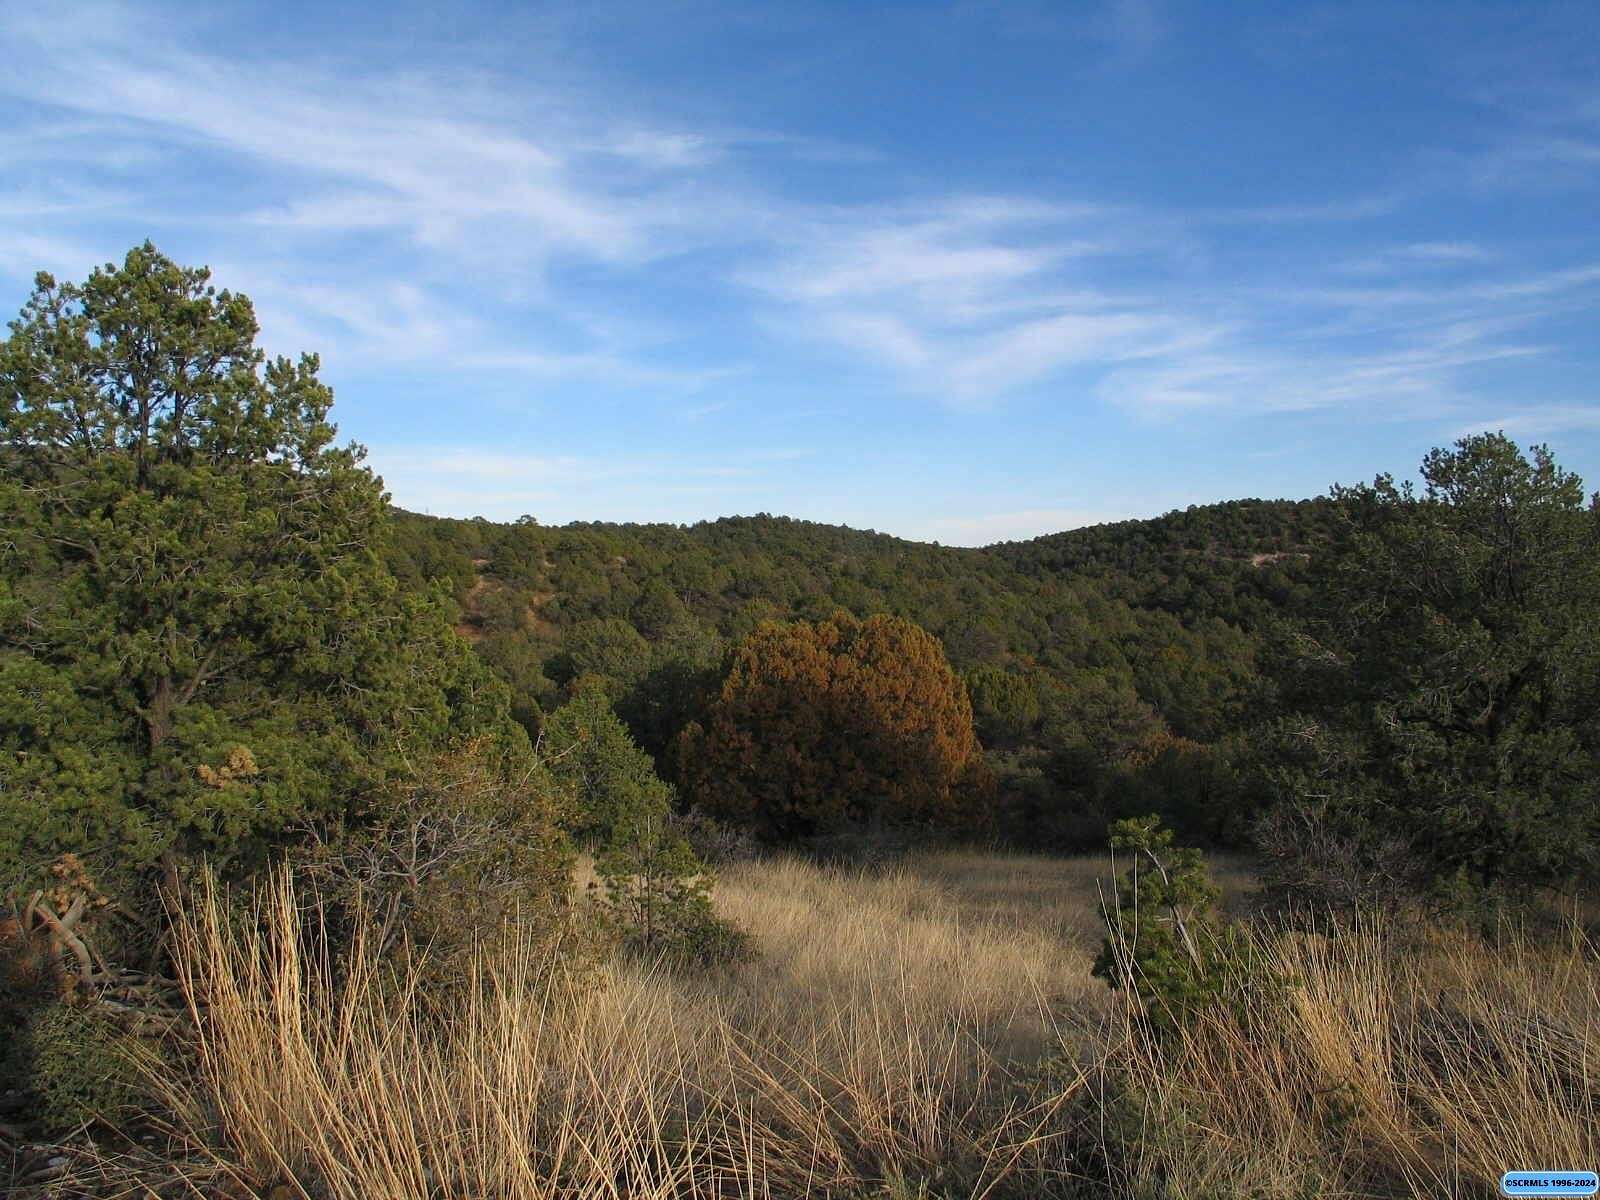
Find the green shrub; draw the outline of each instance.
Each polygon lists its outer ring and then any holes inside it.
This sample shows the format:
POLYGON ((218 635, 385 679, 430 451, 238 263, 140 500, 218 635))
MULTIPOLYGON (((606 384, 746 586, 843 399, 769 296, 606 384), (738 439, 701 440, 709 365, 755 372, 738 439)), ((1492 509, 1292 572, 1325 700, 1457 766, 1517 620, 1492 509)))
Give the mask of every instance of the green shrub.
POLYGON ((122 1032, 110 1018, 93 1008, 57 1002, 36 1009, 25 1022, 12 1048, 7 1072, 35 1097, 37 1118, 48 1135, 66 1135, 95 1120, 113 1125, 146 1107, 143 1067, 155 1052, 148 1044, 122 1032))

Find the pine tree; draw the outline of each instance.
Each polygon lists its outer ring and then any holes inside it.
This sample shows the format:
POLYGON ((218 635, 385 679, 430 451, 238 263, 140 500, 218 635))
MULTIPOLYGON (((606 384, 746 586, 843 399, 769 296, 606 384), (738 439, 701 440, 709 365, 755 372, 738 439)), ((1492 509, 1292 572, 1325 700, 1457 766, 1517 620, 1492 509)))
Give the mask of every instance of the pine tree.
POLYGON ((450 739, 491 734, 502 756, 528 756, 526 737, 508 721, 505 692, 453 633, 442 594, 403 594, 382 559, 389 527, 386 498, 356 446, 338 447, 316 356, 268 360, 254 344, 258 326, 247 297, 211 287, 207 270, 180 268, 147 243, 76 285, 39 274, 33 294, 0 347, 0 666, 0 872, 12 880, 65 849, 84 853, 102 870, 140 868, 168 851, 205 850, 222 859, 249 857, 308 821, 341 821, 450 739))
POLYGON ((1534 447, 1531 462, 1503 435, 1476 435, 1429 454, 1422 465, 1423 493, 1381 475, 1373 485, 1334 490, 1346 519, 1339 537, 1315 565, 1309 630, 1279 674, 1285 708, 1296 714, 1274 725, 1266 740, 1281 799, 1352 845, 1371 843, 1377 835, 1402 838, 1436 883, 1455 882, 1470 888, 1558 883, 1595 869, 1600 839, 1600 499, 1585 508, 1581 479, 1559 468, 1546 447, 1534 447))
POLYGON ((664 822, 671 809, 671 788, 656 775, 651 758, 638 747, 608 700, 602 679, 588 676, 577 681, 575 696, 548 717, 541 738, 541 759, 566 798, 571 830, 579 841, 594 847, 608 847, 628 838, 636 825, 664 822))

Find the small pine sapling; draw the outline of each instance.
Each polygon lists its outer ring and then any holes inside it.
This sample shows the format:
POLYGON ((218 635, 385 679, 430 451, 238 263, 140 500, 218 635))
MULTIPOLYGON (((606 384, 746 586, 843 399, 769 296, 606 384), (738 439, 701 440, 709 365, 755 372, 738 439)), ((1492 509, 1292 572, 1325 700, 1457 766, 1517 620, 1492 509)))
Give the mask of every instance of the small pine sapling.
POLYGON ((746 948, 743 935, 716 915, 711 900, 715 874, 700 861, 686 840, 672 831, 661 814, 641 813, 627 836, 620 836, 596 858, 596 869, 604 885, 603 911, 627 948, 648 958, 681 964, 709 962, 744 956, 746 948))
POLYGON ((1170 1025, 1223 994, 1224 960, 1230 956, 1217 912, 1220 895, 1198 850, 1174 846, 1173 831, 1161 828, 1159 816, 1120 820, 1109 828, 1114 863, 1119 852, 1131 855, 1131 864, 1114 886, 1114 904, 1101 897, 1101 910, 1108 932, 1092 971, 1114 989, 1130 991, 1141 1000, 1147 1016, 1158 1026, 1170 1025))

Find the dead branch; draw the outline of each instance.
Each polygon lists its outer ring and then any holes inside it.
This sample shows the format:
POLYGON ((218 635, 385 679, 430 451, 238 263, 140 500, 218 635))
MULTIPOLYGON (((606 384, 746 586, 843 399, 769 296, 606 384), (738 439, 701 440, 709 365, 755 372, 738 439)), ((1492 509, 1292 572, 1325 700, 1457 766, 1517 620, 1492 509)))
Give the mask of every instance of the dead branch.
MULTIPOLYGON (((94 957, 84 942, 61 917, 55 913, 49 903, 41 900, 31 910, 51 931, 56 939, 71 951, 78 962, 78 979, 85 984, 91 984, 96 974, 94 957)), ((76 924, 83 911, 81 903, 76 902, 68 911, 72 926, 76 924)))

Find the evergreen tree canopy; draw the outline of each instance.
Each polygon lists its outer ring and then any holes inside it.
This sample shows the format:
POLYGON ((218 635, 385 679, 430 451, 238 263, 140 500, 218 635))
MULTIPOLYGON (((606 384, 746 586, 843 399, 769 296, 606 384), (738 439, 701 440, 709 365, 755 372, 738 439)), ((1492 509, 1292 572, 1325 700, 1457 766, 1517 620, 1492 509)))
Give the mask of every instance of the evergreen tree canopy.
POLYGON ((682 748, 683 770, 695 798, 715 816, 752 827, 774 841, 828 831, 851 823, 953 822, 982 765, 967 691, 949 665, 938 640, 905 619, 881 614, 861 621, 841 611, 824 622, 762 625, 742 642, 703 726, 690 725, 682 748))
POLYGON ((629 841, 640 826, 664 824, 671 810, 671 789, 656 774, 652 760, 636 744, 609 702, 601 679, 589 677, 579 681, 574 697, 548 717, 542 733, 542 760, 568 801, 573 835, 591 845, 602 846, 629 841))
POLYGON ((1436 880, 1457 878, 1474 885, 1556 883, 1594 866, 1600 825, 1600 499, 1585 510, 1581 479, 1558 468, 1547 448, 1534 447, 1531 462, 1504 435, 1478 435, 1429 454, 1422 465, 1423 494, 1380 475, 1372 486, 1334 489, 1346 523, 1311 578, 1316 599, 1285 682, 1284 708, 1304 715, 1287 723, 1299 732, 1281 739, 1280 784, 1288 799, 1318 805, 1325 815, 1359 833, 1376 829, 1406 837, 1436 880))
POLYGON ((63 849, 96 856, 103 869, 147 864, 169 849, 205 849, 224 858, 264 846, 294 824, 343 815, 406 765, 457 735, 491 734, 504 752, 527 754, 526 737, 507 722, 505 692, 450 629, 446 602, 432 588, 403 594, 384 561, 389 518, 380 483, 362 464, 359 447, 337 447, 316 356, 268 361, 253 343, 258 329, 248 298, 209 286, 208 271, 180 268, 147 243, 76 285, 43 275, 0 349, 0 748, 0 870, 13 877, 63 849))

